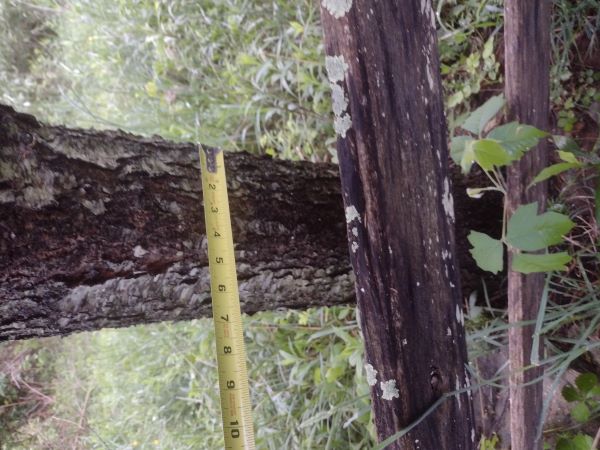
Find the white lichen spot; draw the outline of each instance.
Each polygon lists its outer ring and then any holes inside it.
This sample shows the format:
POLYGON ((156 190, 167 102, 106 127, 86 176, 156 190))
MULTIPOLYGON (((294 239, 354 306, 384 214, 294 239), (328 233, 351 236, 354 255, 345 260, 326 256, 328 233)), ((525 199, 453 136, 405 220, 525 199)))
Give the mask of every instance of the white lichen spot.
POLYGON ((137 245, 134 249, 133 251, 134 257, 139 258, 143 257, 145 255, 149 252, 148 251, 144 249, 139 245, 137 245))
POLYGON ((352 123, 351 118, 349 114, 345 114, 342 116, 336 116, 334 119, 334 129, 337 134, 343 138, 347 137, 346 136, 346 132, 351 128, 352 123))
POLYGON ((83 200, 82 203, 83 206, 90 211, 95 215, 100 215, 105 213, 106 212, 106 208, 104 202, 101 200, 83 200))
POLYGON ((354 237, 358 237, 358 231, 357 227, 353 227, 351 231, 354 237))
MULTIPOLYGON (((458 375, 456 375, 456 378, 455 391, 459 391, 461 388, 460 380, 458 375)), ((457 400, 459 411, 461 408, 461 399, 460 394, 456 393, 455 396, 457 400)))
POLYGON ((332 94, 332 104, 334 113, 336 117, 341 116, 346 110, 348 106, 348 100, 346 96, 343 88, 337 84, 331 84, 332 94))
POLYGON ((452 331, 449 325, 447 328, 447 336, 450 337, 452 336, 452 331))
POLYGON ((346 207, 345 212, 346 222, 349 223, 353 222, 355 220, 359 220, 357 221, 361 222, 361 218, 355 206, 351 205, 351 206, 346 207))
POLYGON ((464 326, 464 315, 462 309, 459 305, 456 305, 456 316, 457 322, 464 326))
POLYGON ((405 337, 402 341, 402 345, 404 346, 408 344, 408 342, 406 338, 405 337))
POLYGON ((416 284, 417 288, 418 287, 420 286, 420 282, 417 281, 416 284))
POLYGON ((441 255, 443 260, 447 260, 446 259, 450 260, 451 255, 449 251, 445 249, 443 249, 441 255))
POLYGON ((382 391, 382 398, 385 400, 391 400, 394 398, 399 398, 399 392, 396 386, 396 380, 392 380, 384 381, 380 382, 380 387, 382 391))
POLYGON ((474 444, 476 436, 475 430, 473 427, 471 430, 471 440, 474 444))
POLYGON ((359 247, 358 243, 354 241, 352 241, 351 245, 351 249, 353 253, 356 253, 359 247))
POLYGON ((325 61, 326 69, 328 74, 328 78, 331 83, 335 83, 341 81, 343 81, 348 70, 348 65, 342 55, 335 55, 333 56, 326 56, 325 61))
POLYGON ((391 256, 393 253, 391 246, 388 245, 388 251, 391 256))
POLYGON ((450 189, 449 182, 448 178, 445 178, 444 183, 443 190, 442 203, 447 216, 450 218, 451 222, 454 222, 454 209, 453 198, 450 189))
POLYGON ((376 376, 378 372, 371 364, 366 364, 365 366, 367 382, 369 386, 373 386, 377 384, 377 381, 376 376))
POLYGON ((352 5, 352 0, 323 0, 323 5, 328 11, 333 16, 338 19, 344 16, 350 9, 352 5))

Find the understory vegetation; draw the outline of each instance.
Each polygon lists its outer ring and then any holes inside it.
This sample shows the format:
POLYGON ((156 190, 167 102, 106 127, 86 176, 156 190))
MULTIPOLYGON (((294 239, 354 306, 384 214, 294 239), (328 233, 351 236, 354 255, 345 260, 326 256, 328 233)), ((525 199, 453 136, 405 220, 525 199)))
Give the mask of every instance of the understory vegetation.
MULTIPOLYGON (((34 114, 44 121, 83 127, 114 128, 181 141, 192 141, 286 159, 336 162, 330 90, 326 80, 318 1, 187 0, 0 0, 0 102, 34 114)), ((166 323, 0 345, 0 449, 179 449, 220 448, 222 441, 212 320, 202 319, 190 322, 166 323)), ((363 367, 363 347, 354 307, 348 306, 294 311, 261 312, 244 320, 258 449, 365 449, 375 445, 368 386, 363 367)), ((548 449, 591 449, 600 416, 600 386, 592 373, 600 371, 599 184, 597 171, 573 167, 554 178, 548 210, 567 215, 575 225, 560 247, 572 256, 565 270, 548 274, 535 334, 545 339, 546 353, 537 357, 546 367, 549 389, 544 408, 548 449), (566 417, 555 414, 550 401, 562 394, 566 417)), ((587 154, 600 151, 600 5, 598 0, 555 0, 553 10, 551 91, 555 128, 552 134, 566 136, 564 144, 587 154)), ((435 2, 448 126, 452 136, 475 108, 502 92, 503 52, 501 0, 439 0, 435 2)), ((502 371, 484 376, 477 370, 479 358, 507 350, 506 306, 487 290, 483 279, 480 290, 465 300, 469 348, 475 384, 502 383, 502 371)), ((502 431, 485 429, 481 449, 501 448, 502 431)))

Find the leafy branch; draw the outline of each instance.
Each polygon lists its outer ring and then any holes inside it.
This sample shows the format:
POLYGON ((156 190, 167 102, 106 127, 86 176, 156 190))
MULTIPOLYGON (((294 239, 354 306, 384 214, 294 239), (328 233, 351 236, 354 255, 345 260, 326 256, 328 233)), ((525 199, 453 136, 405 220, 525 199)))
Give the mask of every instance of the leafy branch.
MULTIPOLYGON (((505 202, 501 237, 497 239, 483 233, 471 230, 468 239, 472 247, 470 251, 479 267, 496 274, 504 268, 504 246, 514 252, 512 269, 522 273, 546 272, 556 270, 565 270, 572 257, 566 252, 549 253, 549 247, 564 243, 563 237, 576 225, 568 216, 550 210, 538 215, 538 203, 533 203, 519 206, 509 219, 505 202)), ((473 198, 479 198, 489 191, 496 191, 507 196, 506 181, 502 169, 518 161, 542 139, 551 135, 532 126, 512 122, 487 130, 489 122, 499 113, 505 103, 502 96, 494 96, 472 113, 460 127, 471 134, 452 137, 451 143, 451 156, 466 175, 474 164, 478 165, 490 181, 490 186, 467 189, 467 194, 473 198)), ((568 170, 590 168, 600 171, 600 158, 584 153, 572 139, 561 136, 552 136, 561 162, 543 169, 532 181, 531 186, 568 170)))

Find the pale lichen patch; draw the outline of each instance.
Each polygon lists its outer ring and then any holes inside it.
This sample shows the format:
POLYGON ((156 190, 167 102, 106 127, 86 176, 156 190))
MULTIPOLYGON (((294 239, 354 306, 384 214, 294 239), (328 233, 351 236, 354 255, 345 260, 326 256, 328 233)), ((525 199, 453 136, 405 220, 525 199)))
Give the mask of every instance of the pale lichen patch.
POLYGON ((349 114, 345 114, 342 116, 335 116, 334 121, 334 131, 343 138, 345 138, 347 132, 351 127, 352 123, 351 118, 349 114))
POLYGON ((357 220, 360 222, 362 221, 360 215, 357 210, 355 206, 351 205, 351 206, 346 207, 345 212, 346 221, 347 223, 351 223, 352 221, 357 220))
POLYGON ((348 106, 348 100, 342 87, 336 84, 331 84, 332 94, 332 103, 334 114, 337 116, 341 116, 346 110, 348 106))
POLYGON ((454 221, 454 207, 453 198, 450 189, 449 182, 448 178, 445 178, 443 187, 443 191, 442 202, 446 215, 450 218, 453 223, 454 221))
POLYGON ((351 244, 351 249, 353 253, 356 253, 359 247, 358 243, 354 241, 351 244))
POLYGON ((336 55, 332 56, 326 56, 325 61, 326 68, 328 75, 328 79, 332 84, 341 81, 343 81, 348 70, 348 65, 342 55, 336 55))
POLYGON ((352 0, 323 0, 322 3, 329 13, 338 19, 344 16, 351 8, 352 4, 352 0))
POLYGON ((380 382, 380 387, 382 391, 382 398, 385 400, 391 400, 394 398, 399 398, 399 392, 396 386, 396 380, 392 379, 393 380, 384 381, 380 382))
POLYGON ((148 251, 144 249, 139 245, 135 246, 135 247, 133 251, 134 257, 139 258, 140 258, 147 254, 148 252, 148 251))
POLYGON ((369 386, 373 386, 377 384, 377 381, 376 376, 378 372, 371 364, 365 364, 364 368, 365 367, 367 382, 369 386))
POLYGON ((96 216, 104 214, 106 212, 106 208, 104 202, 101 200, 83 200, 82 205, 96 216))

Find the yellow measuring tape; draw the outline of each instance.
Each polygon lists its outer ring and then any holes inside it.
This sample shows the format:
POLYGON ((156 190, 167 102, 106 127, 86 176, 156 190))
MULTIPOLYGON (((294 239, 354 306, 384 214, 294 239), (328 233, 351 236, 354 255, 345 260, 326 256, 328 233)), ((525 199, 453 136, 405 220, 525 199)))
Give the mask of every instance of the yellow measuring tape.
POLYGON ((246 355, 243 334, 233 242, 225 173, 223 151, 200 147, 200 155, 206 229, 211 280, 212 305, 216 339, 220 394, 224 436, 226 449, 255 449, 254 434, 246 364, 246 355))

